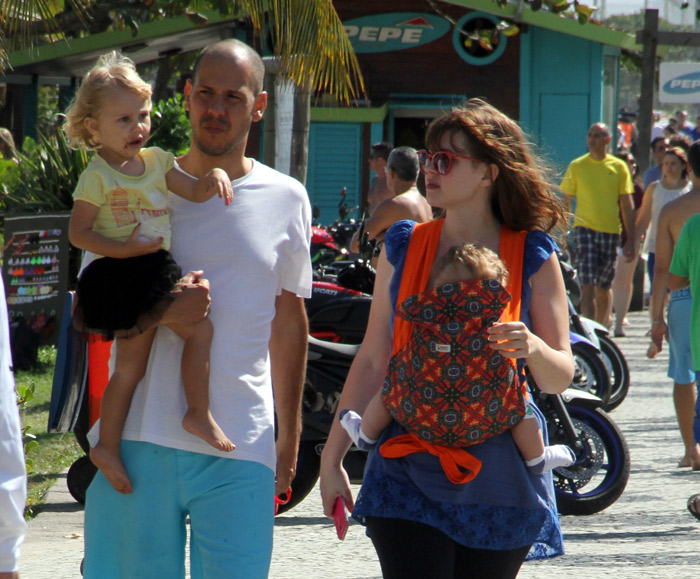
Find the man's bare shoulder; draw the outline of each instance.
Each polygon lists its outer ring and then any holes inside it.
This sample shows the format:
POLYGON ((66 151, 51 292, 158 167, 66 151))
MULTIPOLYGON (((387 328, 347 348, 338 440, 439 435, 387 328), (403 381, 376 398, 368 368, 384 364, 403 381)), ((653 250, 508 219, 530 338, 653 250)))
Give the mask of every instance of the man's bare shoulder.
POLYGON ((665 213, 668 218, 675 219, 683 218, 685 221, 691 214, 700 213, 700 189, 693 189, 688 193, 673 200, 664 205, 661 212, 665 213))
POLYGON ((658 222, 659 234, 668 231, 674 241, 677 239, 684 224, 691 216, 700 213, 700 189, 695 189, 690 192, 665 204, 660 213, 658 222))

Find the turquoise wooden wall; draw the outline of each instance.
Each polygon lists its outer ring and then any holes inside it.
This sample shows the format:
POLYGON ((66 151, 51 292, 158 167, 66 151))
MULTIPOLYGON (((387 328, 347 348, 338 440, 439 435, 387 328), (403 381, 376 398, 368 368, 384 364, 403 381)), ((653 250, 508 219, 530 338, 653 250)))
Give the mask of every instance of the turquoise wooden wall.
POLYGON ((617 120, 610 113, 616 109, 617 92, 604 88, 604 55, 617 57, 617 53, 596 43, 544 29, 530 27, 526 33, 521 34, 521 72, 520 121, 533 140, 550 159, 558 170, 563 172, 571 160, 586 153, 586 136, 588 128, 593 123, 603 121, 614 126, 617 120))
MULTIPOLYGON (((309 160, 306 185, 312 205, 317 205, 321 212, 318 223, 328 225, 338 218, 338 206, 340 199, 340 193, 343 187, 347 188, 347 202, 348 208, 359 206, 361 197, 362 157, 362 123, 335 123, 315 122, 311 124, 309 138, 309 160)), ((360 210, 355 210, 351 216, 357 218, 360 210)))

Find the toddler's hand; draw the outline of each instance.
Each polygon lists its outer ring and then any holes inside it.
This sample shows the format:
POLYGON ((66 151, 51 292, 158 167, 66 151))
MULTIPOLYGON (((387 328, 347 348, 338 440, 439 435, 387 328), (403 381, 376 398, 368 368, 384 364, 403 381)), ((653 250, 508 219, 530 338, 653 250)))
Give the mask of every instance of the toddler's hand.
POLYGON ((124 242, 124 258, 130 257, 134 257, 156 252, 162 247, 163 239, 161 236, 154 240, 148 239, 140 236, 141 224, 139 223, 133 230, 130 236, 124 242))
POLYGON ((207 181, 207 191, 213 195, 215 193, 221 198, 223 198, 227 207, 233 200, 233 192, 230 179, 225 171, 216 167, 204 176, 207 181))

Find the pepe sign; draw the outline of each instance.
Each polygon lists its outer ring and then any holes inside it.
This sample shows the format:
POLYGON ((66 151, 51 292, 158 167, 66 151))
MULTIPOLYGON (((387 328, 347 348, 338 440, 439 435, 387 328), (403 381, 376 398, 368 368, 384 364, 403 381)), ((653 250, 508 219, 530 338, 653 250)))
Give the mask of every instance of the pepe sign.
POLYGON ((356 53, 374 53, 396 51, 414 47, 435 41, 447 33, 450 28, 449 23, 442 17, 432 14, 405 12, 396 12, 367 16, 350 20, 342 23, 356 53))
POLYGON ((661 63, 659 73, 659 100, 662 102, 695 104, 700 103, 700 64, 696 63, 661 63))

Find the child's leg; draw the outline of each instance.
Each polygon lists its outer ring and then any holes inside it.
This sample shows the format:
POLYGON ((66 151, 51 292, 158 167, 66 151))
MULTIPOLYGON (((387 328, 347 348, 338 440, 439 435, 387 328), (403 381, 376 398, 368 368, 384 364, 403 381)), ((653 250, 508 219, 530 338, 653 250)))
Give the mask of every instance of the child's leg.
POLYGON ((339 419, 341 424, 345 429, 358 447, 363 450, 368 450, 374 447, 381 433, 391 423, 391 415, 384 405, 381 397, 381 393, 377 393, 371 400, 362 417, 354 411, 347 409, 340 412, 339 419))
POLYGON ((558 467, 569 466, 575 462, 575 456, 572 450, 566 445, 545 446, 541 430, 533 412, 528 404, 525 418, 515 425, 511 430, 514 440, 529 470, 534 474, 540 474, 558 467))
POLYGON ((201 438, 215 448, 222 451, 231 451, 236 447, 227 437, 211 415, 209 401, 209 364, 210 350, 213 337, 213 325, 208 318, 196 324, 189 326, 168 326, 184 340, 181 370, 186 400, 188 405, 188 410, 182 422, 183 428, 189 432, 201 438))
POLYGON ((132 493, 132 486, 120 457, 120 447, 123 428, 129 409, 134 390, 144 375, 155 331, 155 327, 132 339, 118 339, 116 345, 116 357, 115 368, 106 388, 102 400, 98 444, 90 450, 90 458, 117 491, 125 494, 132 493))

